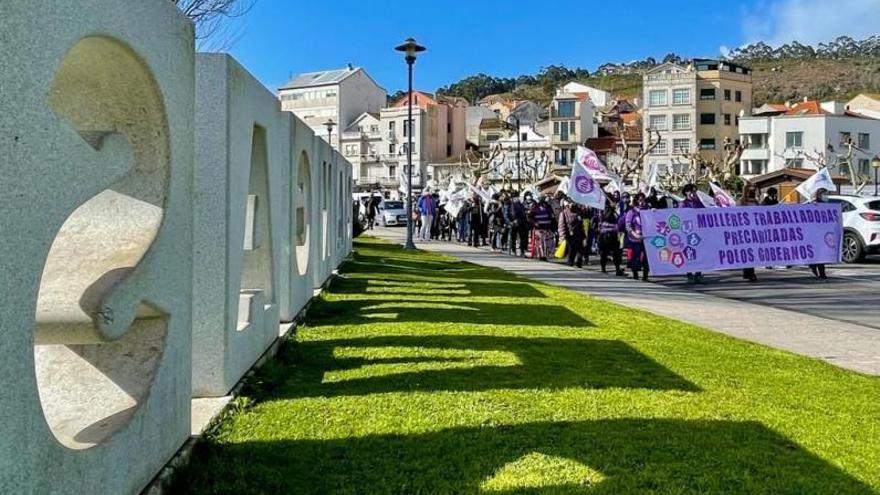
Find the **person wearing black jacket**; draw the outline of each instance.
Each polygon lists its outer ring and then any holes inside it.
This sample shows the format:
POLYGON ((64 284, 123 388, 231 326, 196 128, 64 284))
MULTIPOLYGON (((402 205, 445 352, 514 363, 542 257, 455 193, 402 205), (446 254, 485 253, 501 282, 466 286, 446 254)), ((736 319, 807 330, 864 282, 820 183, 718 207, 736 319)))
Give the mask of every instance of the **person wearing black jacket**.
POLYGON ((491 250, 502 250, 503 240, 504 218, 500 201, 500 194, 496 193, 492 195, 492 200, 488 206, 486 216, 489 229, 488 235, 491 241, 491 250))
POLYGON ((468 212, 469 218, 469 224, 470 230, 468 238, 468 245, 474 247, 479 247, 481 244, 481 237, 484 245, 485 243, 485 239, 483 235, 485 219, 485 215, 483 210, 483 206, 479 196, 475 194, 468 202, 469 206, 468 212))

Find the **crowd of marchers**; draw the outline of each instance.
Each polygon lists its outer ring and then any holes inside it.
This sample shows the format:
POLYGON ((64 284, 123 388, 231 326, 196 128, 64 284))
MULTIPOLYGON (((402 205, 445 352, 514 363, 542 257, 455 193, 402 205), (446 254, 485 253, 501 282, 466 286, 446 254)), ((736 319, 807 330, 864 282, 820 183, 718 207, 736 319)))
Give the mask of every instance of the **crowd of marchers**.
MULTIPOLYGON (((581 268, 590 264, 591 256, 596 255, 601 273, 608 273, 611 266, 615 275, 622 277, 629 275, 634 279, 648 281, 650 271, 640 213, 645 209, 690 208, 705 208, 694 184, 683 186, 680 196, 662 193, 653 188, 646 193, 613 192, 608 194, 604 209, 593 208, 573 202, 562 191, 551 195, 502 189, 487 200, 473 192, 455 214, 448 212, 439 194, 426 191, 413 200, 412 218, 417 238, 421 242, 443 241, 460 243, 475 247, 487 247, 497 253, 549 261, 555 258, 564 260, 569 266, 581 268)), ((756 198, 753 190, 741 199, 741 206, 774 205, 779 204, 778 191, 770 187, 762 199, 756 198)), ((373 228, 377 211, 371 205, 379 203, 368 201, 365 221, 367 230, 373 228)), ((810 265, 811 272, 819 279, 827 279, 825 265, 810 265)), ((702 273, 687 273, 688 284, 702 284, 706 282, 702 273)), ((743 278, 751 282, 757 281, 756 269, 748 268, 743 271, 743 278)), ((812 199, 816 202, 825 202, 829 192, 820 188, 812 199)))

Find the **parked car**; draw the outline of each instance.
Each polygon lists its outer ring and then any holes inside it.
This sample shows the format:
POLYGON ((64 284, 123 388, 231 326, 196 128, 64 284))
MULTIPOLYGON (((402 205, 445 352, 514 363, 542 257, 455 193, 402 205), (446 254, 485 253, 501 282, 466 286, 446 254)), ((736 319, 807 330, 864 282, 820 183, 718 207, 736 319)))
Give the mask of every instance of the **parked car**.
POLYGON ((830 195, 828 201, 842 204, 844 237, 842 244, 842 258, 845 263, 853 263, 861 260, 868 254, 880 252, 880 197, 840 195, 830 195))
POLYGON ((385 200, 379 205, 379 223, 383 226, 389 226, 406 225, 406 214, 403 201, 385 200))

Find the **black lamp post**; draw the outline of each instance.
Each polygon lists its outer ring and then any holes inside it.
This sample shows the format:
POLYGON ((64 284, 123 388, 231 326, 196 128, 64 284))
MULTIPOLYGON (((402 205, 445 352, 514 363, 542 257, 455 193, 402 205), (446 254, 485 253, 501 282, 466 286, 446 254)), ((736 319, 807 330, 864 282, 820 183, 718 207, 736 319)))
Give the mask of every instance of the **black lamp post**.
POLYGON ((871 164, 874 169, 874 178, 875 192, 874 196, 878 196, 878 171, 880 171, 880 156, 875 156, 872 160, 871 164))
POLYGON ((508 116, 508 121, 506 124, 509 130, 514 124, 517 139, 516 158, 517 180, 517 189, 521 190, 522 188, 521 168, 520 164, 521 134, 520 130, 521 126, 519 117, 513 114, 508 116), (513 124, 509 122, 513 120, 513 124))
POLYGON ((404 43, 394 48, 397 51, 405 53, 405 61, 408 67, 408 120, 404 129, 408 128, 407 137, 407 197, 406 206, 407 224, 406 241, 404 249, 416 249, 413 240, 413 227, 412 180, 412 146, 413 122, 412 115, 413 93, 413 66, 416 60, 417 53, 424 52, 426 48, 420 45, 412 38, 407 38, 404 43))
POLYGON ((323 124, 327 130, 328 136, 328 143, 331 147, 331 150, 333 146, 332 143, 332 132, 336 124, 332 119, 328 119, 328 120, 323 123, 323 124))

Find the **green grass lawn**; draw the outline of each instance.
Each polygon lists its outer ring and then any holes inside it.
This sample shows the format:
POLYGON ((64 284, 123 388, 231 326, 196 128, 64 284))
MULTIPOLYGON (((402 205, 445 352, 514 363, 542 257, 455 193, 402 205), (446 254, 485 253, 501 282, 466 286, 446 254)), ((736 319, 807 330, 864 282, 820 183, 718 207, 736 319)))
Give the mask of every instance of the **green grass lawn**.
POLYGON ((195 451, 190 466, 179 474, 171 493, 425 493, 551 494, 556 493, 648 494, 721 493, 758 494, 866 494, 880 491, 880 381, 828 365, 515 276, 428 253, 410 253, 388 244, 361 238, 354 257, 311 310, 298 333, 250 384, 236 410, 227 416, 195 451))

